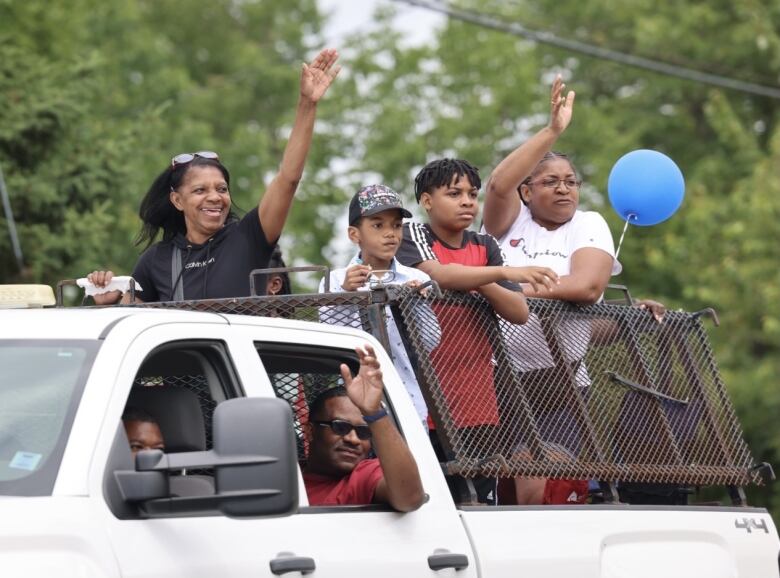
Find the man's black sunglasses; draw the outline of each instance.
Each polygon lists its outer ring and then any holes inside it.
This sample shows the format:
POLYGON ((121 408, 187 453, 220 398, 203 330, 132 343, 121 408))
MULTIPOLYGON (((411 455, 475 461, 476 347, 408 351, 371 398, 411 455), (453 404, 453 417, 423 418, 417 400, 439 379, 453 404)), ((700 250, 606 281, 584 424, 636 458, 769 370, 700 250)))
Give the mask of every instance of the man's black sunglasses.
POLYGON ((313 423, 317 425, 330 427, 335 434, 341 436, 346 436, 354 429, 358 439, 365 441, 371 439, 372 435, 371 431, 368 425, 355 425, 347 421, 339 419, 335 419, 328 421, 313 421, 313 423))

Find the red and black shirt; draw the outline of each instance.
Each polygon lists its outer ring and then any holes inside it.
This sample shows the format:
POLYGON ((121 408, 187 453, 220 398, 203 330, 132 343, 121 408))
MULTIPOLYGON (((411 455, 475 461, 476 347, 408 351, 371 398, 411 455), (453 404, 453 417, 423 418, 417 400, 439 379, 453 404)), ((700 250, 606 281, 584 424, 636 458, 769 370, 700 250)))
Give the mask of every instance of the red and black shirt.
MULTIPOLYGON (((430 353, 430 359, 439 381, 455 426, 459 428, 486 425, 497 425, 500 421, 493 379, 494 366, 492 349, 488 339, 484 320, 473 309, 451 304, 433 304, 433 309, 437 316, 441 332, 440 344, 430 353)), ((452 247, 439 239, 428 224, 405 223, 403 234, 403 240, 396 257, 403 265, 416 266, 423 261, 435 260, 443 264, 454 263, 467 266, 504 266, 505 261, 498 243, 492 236, 465 230, 461 247, 452 247)), ((515 291, 521 290, 518 284, 510 282, 498 282, 502 286, 515 291)))

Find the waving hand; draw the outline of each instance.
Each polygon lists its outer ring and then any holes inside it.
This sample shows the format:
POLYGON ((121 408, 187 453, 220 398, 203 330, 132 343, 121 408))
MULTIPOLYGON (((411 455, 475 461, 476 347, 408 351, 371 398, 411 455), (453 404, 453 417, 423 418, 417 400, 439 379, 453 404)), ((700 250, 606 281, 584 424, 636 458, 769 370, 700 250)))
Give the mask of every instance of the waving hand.
POLYGON ((347 365, 343 363, 340 368, 346 391, 350 399, 364 415, 370 415, 375 413, 379 410, 384 388, 381 369, 375 353, 372 347, 367 344, 362 348, 355 348, 360 364, 358 375, 353 378, 347 365))
POLYGON ((318 102, 328 89, 330 85, 341 69, 341 66, 336 64, 339 55, 335 49, 323 49, 310 64, 303 64, 303 68, 301 76, 301 87, 300 85, 301 96, 308 99, 314 103, 318 102))
POLYGON ((549 127, 558 134, 561 134, 568 126, 572 118, 575 95, 574 91, 570 91, 564 96, 563 94, 565 86, 560 75, 557 75, 551 89, 551 109, 549 127))

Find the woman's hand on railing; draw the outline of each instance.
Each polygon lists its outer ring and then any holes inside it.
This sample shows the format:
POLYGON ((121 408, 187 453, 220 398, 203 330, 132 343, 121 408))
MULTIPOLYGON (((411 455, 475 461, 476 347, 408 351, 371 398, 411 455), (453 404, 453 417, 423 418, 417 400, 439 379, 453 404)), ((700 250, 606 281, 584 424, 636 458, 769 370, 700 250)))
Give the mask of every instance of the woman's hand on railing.
POLYGON ((650 312, 658 323, 662 323, 666 310, 665 305, 657 301, 646 299, 639 299, 633 305, 643 310, 650 312))
MULTIPOLYGON (((87 275, 88 281, 97 287, 101 288, 107 286, 115 275, 112 271, 105 271, 97 270, 87 275)), ((110 305, 118 303, 122 297, 122 291, 111 291, 106 293, 97 294, 93 296, 96 305, 110 305)))

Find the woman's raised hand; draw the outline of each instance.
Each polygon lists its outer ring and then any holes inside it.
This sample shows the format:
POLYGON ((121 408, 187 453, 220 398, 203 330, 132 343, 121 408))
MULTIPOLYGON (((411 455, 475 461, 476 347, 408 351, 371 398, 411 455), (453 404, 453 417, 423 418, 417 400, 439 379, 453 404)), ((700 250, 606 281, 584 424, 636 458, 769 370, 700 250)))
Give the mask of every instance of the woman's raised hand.
POLYGON ((553 83, 551 90, 551 109, 549 127, 557 134, 561 134, 568 126, 572 118, 575 95, 574 91, 570 91, 564 96, 563 94, 565 86, 559 73, 553 83))
POLYGON ((339 55, 336 49, 324 49, 318 54, 310 64, 304 63, 301 78, 301 96, 315 103, 319 101, 328 89, 330 85, 341 69, 341 66, 336 64, 339 55))

